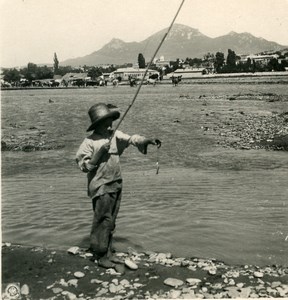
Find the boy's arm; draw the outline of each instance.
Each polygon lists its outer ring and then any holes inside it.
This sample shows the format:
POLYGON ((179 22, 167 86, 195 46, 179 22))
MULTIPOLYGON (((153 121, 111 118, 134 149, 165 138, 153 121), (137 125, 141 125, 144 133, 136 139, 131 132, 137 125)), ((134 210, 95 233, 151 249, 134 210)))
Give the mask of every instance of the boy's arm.
POLYGON ((108 143, 103 144, 99 150, 99 151, 96 152, 92 154, 92 156, 89 162, 91 165, 96 166, 98 162, 101 158, 103 156, 108 153, 108 152, 110 148, 110 142, 106 142, 108 143))
POLYGON ((110 147, 110 143, 105 143, 107 144, 102 145, 98 151, 97 150, 96 152, 91 143, 87 138, 80 146, 77 152, 76 157, 76 162, 81 170, 86 173, 92 171, 96 167, 98 162, 103 155, 108 152, 108 151, 110 147))

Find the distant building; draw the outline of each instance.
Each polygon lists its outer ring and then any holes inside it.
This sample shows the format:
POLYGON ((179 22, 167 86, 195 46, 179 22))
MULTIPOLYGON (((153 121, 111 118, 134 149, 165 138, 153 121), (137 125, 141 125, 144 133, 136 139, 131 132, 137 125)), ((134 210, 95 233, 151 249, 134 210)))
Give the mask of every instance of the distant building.
POLYGON ((66 73, 61 79, 61 81, 66 83, 68 85, 73 85, 78 82, 84 82, 91 79, 91 77, 89 77, 87 72, 79 73, 73 73, 69 72, 71 73, 66 73))
POLYGON ((161 68, 166 66, 171 67, 171 63, 170 60, 166 60, 165 61, 164 56, 162 56, 158 59, 156 59, 154 60, 154 64, 155 64, 157 68, 161 68))
POLYGON ((279 55, 275 54, 271 54, 267 55, 240 55, 240 62, 245 63, 250 57, 251 63, 252 61, 256 62, 260 62, 259 63, 267 65, 270 61, 272 59, 278 59, 279 55))
MULTIPOLYGON (((130 76, 133 78, 140 79, 140 81, 143 77, 146 71, 146 69, 140 68, 134 68, 131 67, 127 68, 120 68, 113 72, 112 72, 110 77, 114 77, 115 78, 121 77, 122 80, 128 80, 129 76, 130 76)), ((159 76, 159 72, 155 70, 149 69, 147 72, 147 77, 148 77, 154 74, 158 74, 159 76)))
POLYGON ((173 76, 179 76, 181 75, 183 79, 186 78, 200 77, 204 74, 207 74, 208 72, 209 71, 205 68, 187 68, 185 69, 178 69, 173 72, 166 75, 169 79, 170 78, 173 76))

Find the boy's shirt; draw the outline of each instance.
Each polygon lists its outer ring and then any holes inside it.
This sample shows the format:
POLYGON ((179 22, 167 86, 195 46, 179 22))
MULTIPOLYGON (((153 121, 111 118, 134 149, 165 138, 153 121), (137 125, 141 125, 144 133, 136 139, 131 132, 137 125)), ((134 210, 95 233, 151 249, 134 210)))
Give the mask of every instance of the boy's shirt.
POLYGON ((76 154, 76 161, 79 167, 82 171, 87 173, 88 183, 88 196, 92 198, 99 196, 105 193, 109 193, 116 192, 122 188, 122 180, 120 164, 120 157, 126 148, 131 144, 138 147, 139 151, 143 152, 143 143, 146 138, 138 135, 129 135, 117 130, 112 138, 108 154, 102 156, 95 167, 89 163, 93 153, 99 151, 102 145, 110 141, 108 138, 104 138, 100 135, 94 132, 93 134, 84 139, 76 154))

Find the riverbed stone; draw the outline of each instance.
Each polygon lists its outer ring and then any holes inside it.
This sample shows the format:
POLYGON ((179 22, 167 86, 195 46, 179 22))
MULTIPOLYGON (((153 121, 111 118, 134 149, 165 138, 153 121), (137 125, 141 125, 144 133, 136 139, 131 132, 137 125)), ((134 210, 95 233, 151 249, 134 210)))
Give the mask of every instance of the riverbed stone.
POLYGON ((120 282, 121 285, 125 287, 129 287, 130 286, 130 282, 126 279, 122 279, 120 282))
POLYGON ((186 281, 189 285, 197 285, 202 281, 200 279, 196 278, 187 278, 186 281))
POLYGON ((72 300, 76 300, 77 298, 78 297, 74 294, 68 291, 64 291, 63 290, 62 295, 65 296, 65 299, 72 300))
POLYGON ((91 279, 90 283, 95 284, 93 283, 98 284, 104 283, 103 282, 103 281, 98 279, 91 279))
POLYGON ((262 278, 264 276, 263 272, 257 271, 256 271, 253 273, 254 277, 258 278, 262 278))
POLYGON ((52 288, 52 292, 55 294, 58 294, 62 292, 64 290, 61 288, 52 288))
POLYGON ((271 283, 271 288, 275 288, 281 285, 281 282, 279 281, 275 281, 271 283))
POLYGON ((79 247, 74 246, 76 247, 72 247, 67 250, 68 253, 75 255, 79 253, 80 251, 79 247))
POLYGON ((113 283, 112 282, 109 286, 109 292, 114 294, 115 293, 117 292, 117 286, 113 283))
POLYGON ((185 283, 183 281, 178 279, 172 278, 168 278, 164 280, 164 284, 170 286, 178 288, 176 287, 181 286, 185 283))
POLYGON ((181 291, 179 290, 170 290, 168 294, 168 298, 173 299, 179 299, 180 295, 181 295, 181 291))
POLYGON ((73 286, 77 288, 78 284, 78 279, 72 279, 68 280, 67 284, 68 282, 68 286, 73 286))
POLYGON ((81 278, 85 276, 86 275, 82 272, 78 271, 74 273, 74 276, 77 278, 81 278))
POLYGON ((20 292, 21 292, 22 295, 29 295, 29 288, 27 284, 24 284, 21 288, 20 292))
POLYGON ((138 269, 138 265, 131 260, 130 259, 126 259, 125 261, 125 265, 129 268, 133 270, 134 270, 138 269))

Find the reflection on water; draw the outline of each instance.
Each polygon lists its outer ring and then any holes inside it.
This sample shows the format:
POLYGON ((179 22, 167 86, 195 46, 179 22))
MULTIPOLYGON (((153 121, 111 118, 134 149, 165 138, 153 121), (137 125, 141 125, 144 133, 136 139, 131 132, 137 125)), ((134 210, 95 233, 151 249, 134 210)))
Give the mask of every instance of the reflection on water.
MULTIPOLYGON (((241 105, 256 110, 260 102, 243 102, 215 100, 203 108, 202 102, 198 101, 198 95, 208 93, 206 86, 195 86, 190 87, 184 86, 174 89, 170 87, 143 87, 144 92, 123 124, 122 130, 129 133, 138 133, 159 137, 163 142, 159 153, 160 171, 156 176, 157 150, 151 147, 147 156, 143 156, 135 149, 127 149, 122 158, 124 185, 122 204, 119 215, 115 237, 115 247, 124 251, 130 246, 138 250, 149 250, 170 252, 178 256, 193 257, 211 257, 235 264, 287 264, 288 230, 287 180, 288 160, 287 153, 280 152, 228 150, 217 148, 209 136, 204 135, 200 128, 205 119, 206 110, 221 114, 229 113, 232 106, 235 111, 241 105), (179 93, 195 95, 195 100, 179 101, 179 93), (145 100, 145 110, 141 104, 145 100), (155 98, 158 102, 155 108, 155 98)), ((23 130, 32 126, 45 129, 47 134, 65 144, 65 148, 60 150, 30 153, 16 152, 2 152, 2 240, 21 244, 40 245, 53 248, 65 249, 75 245, 88 247, 90 227, 92 220, 92 207, 86 193, 86 176, 77 169, 74 160, 74 154, 84 136, 88 123, 87 109, 96 100, 117 104, 122 112, 135 91, 129 88, 109 89, 62 91, 33 91, 34 96, 29 98, 29 91, 6 93, 3 98, 3 127, 10 129, 11 115, 15 123, 20 122, 23 130), (55 102, 50 107, 46 103, 51 96, 55 102), (15 114, 14 108, 21 110, 21 114, 15 114), (19 99, 25 101, 23 108, 19 99), (79 105, 79 96, 83 101, 79 105)), ((220 93, 237 92, 237 85, 208 87, 220 93)), ((268 109, 276 109, 286 103, 260 103, 268 109)), ((282 86, 277 85, 278 92, 282 86)), ((265 93, 266 86, 261 87, 265 93)))

